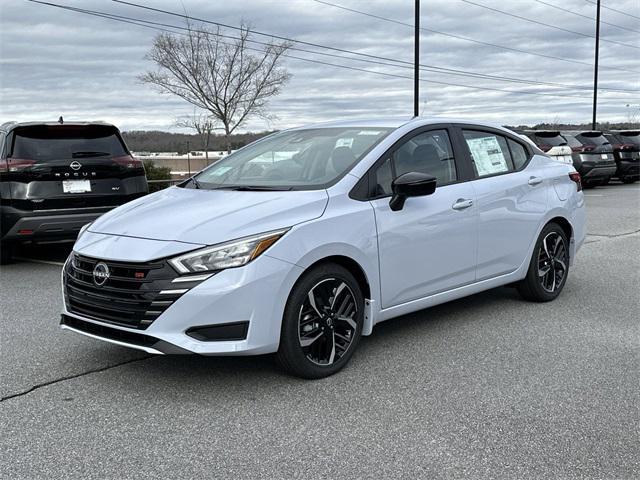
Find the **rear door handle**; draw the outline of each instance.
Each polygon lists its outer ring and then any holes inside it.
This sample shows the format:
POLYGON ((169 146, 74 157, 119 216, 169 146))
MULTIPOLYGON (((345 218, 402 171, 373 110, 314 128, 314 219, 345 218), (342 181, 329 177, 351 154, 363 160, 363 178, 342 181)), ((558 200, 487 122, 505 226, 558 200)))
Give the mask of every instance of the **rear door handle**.
POLYGON ((529 178, 528 183, 529 185, 534 186, 539 184, 542 183, 543 179, 541 178, 532 176, 532 177, 529 178))
POLYGON ((453 204, 452 208, 455 210, 463 210, 472 206, 473 204, 473 200, 469 199, 459 199, 453 204))

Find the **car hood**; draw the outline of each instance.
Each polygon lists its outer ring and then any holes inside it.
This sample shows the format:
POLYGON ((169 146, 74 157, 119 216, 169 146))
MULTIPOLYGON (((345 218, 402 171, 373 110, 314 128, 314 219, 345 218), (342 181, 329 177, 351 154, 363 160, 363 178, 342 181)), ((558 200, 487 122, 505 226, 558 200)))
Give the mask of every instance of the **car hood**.
POLYGON ((328 193, 324 190, 302 191, 244 191, 189 189, 172 187, 128 203, 113 210, 100 217, 88 228, 89 232, 158 240, 184 242, 205 245, 211 245, 250 235, 292 226, 321 216, 328 202, 328 193))

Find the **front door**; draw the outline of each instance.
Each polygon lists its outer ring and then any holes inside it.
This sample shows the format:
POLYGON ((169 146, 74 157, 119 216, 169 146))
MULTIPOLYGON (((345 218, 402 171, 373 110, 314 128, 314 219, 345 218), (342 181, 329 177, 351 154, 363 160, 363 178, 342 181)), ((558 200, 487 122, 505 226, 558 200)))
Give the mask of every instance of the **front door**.
POLYGON ((378 238, 382 308, 388 308, 471 283, 475 280, 477 228, 475 197, 472 186, 467 182, 458 183, 460 179, 447 129, 437 129, 419 133, 400 145, 371 173, 377 197, 371 201, 375 214, 378 238), (389 205, 392 179, 406 172, 418 172, 434 175, 437 179, 436 191, 429 196, 408 198, 400 211, 392 211, 389 205))

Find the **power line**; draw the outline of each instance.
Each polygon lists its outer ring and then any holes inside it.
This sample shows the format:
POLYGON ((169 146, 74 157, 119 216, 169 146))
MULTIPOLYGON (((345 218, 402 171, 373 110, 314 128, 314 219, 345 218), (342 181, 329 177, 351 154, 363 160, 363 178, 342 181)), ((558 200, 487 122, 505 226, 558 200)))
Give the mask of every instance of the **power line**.
MULTIPOLYGON (((135 25, 175 34, 187 35, 184 33, 147 25, 148 21, 130 18, 119 18, 123 16, 106 13, 93 11, 37 0, 28 0, 32 2, 55 7, 121 22, 135 25)), ((440 85, 515 94, 559 97, 585 99, 591 99, 589 97, 567 94, 537 92, 518 90, 512 90, 455 83, 421 79, 422 82, 440 85)), ((361 72, 389 77, 407 79, 412 79, 413 77, 408 76, 376 71, 350 66, 338 64, 284 54, 283 56, 292 59, 323 65, 330 66, 361 72)), ((169 26, 173 28, 179 28, 183 30, 189 30, 185 27, 169 26)), ((258 49, 249 47, 252 51, 262 51, 258 49)), ((221 35, 208 32, 209 34, 221 36, 221 35)))
MULTIPOLYGON (((583 33, 539 21, 515 14, 474 2, 470 0, 459 0, 465 3, 472 5, 498 13, 532 23, 561 31, 588 38, 596 38, 592 35, 583 33)), ((640 46, 632 45, 612 40, 605 39, 601 39, 601 41, 636 49, 640 49, 640 46)))
MULTIPOLYGON (((624 15, 628 16, 633 18, 640 19, 640 17, 634 15, 614 8, 602 5, 601 9, 602 8, 624 15)), ((592 4, 597 5, 597 2, 590 0, 584 0, 588 3, 592 4)))
MULTIPOLYGON (((532 85, 540 85, 556 87, 574 90, 586 90, 591 91, 592 87, 588 86, 566 84, 555 82, 539 81, 473 72, 457 69, 420 64, 421 70, 435 73, 446 74, 514 83, 522 83, 532 85)), ((292 46, 291 49, 311 54, 327 56, 344 60, 355 60, 375 64, 409 69, 413 69, 413 63, 406 61, 366 54, 366 60, 321 52, 307 50, 292 46), (384 60, 385 62, 376 61, 375 59, 384 60), (386 62, 394 62, 398 64, 391 64, 386 62)), ((171 28, 184 29, 184 27, 121 16, 93 10, 80 9, 76 7, 66 7, 76 11, 82 10, 83 13, 94 12, 127 19, 171 28)), ((640 90, 609 88, 604 87, 600 90, 615 92, 628 92, 633 93, 640 90)), ((218 22, 207 21, 186 15, 167 12, 188 19, 193 19, 224 26, 218 22)), ((310 44, 310 42, 305 42, 285 37, 278 37, 291 42, 310 44)), ((360 55, 362 53, 344 49, 338 49, 342 52, 355 55, 360 55)), ((335 48, 313 43, 315 47, 333 49, 335 48)), ((31 0, 37 3, 42 3, 50 5, 59 5, 41 1, 31 0)), ((268 45, 268 43, 252 40, 252 42, 263 45, 268 45)), ((132 3, 113 0, 130 5, 137 5, 132 3)), ((241 27, 231 26, 236 29, 241 31, 241 27)), ((139 6, 143 8, 148 9, 152 7, 139 6)), ((269 34, 260 33, 264 36, 269 34)), ((228 38, 238 38, 226 36, 228 38)))
MULTIPOLYGON (((550 59, 587 66, 593 69, 593 64, 588 62, 551 55, 497 44, 483 41, 455 34, 448 33, 425 27, 421 27, 420 30, 441 35, 460 40, 514 52, 537 56, 543 58, 550 59)), ((359 14, 391 23, 408 27, 413 28, 412 24, 370 13, 323 0, 311 0, 315 2, 354 13, 359 14)), ((620 67, 612 66, 605 66, 609 70, 616 70, 631 73, 640 73, 640 72, 620 67)))
MULTIPOLYGON (((533 0, 536 2, 553 8, 562 11, 584 18, 588 19, 595 22, 597 18, 582 14, 550 3, 548 3, 542 0, 533 0)), ((640 30, 635 30, 630 28, 600 20, 600 23, 615 27, 621 29, 636 33, 640 33, 640 30)))

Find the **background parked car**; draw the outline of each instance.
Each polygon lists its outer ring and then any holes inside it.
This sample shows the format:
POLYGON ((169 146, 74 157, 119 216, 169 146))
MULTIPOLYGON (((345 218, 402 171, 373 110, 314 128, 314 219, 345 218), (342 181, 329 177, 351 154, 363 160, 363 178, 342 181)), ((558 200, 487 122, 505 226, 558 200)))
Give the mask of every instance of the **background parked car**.
POLYGON ((94 220, 106 211, 146 194, 148 189, 142 162, 131 155, 116 127, 106 123, 21 123, 11 122, 0 125, 0 171, 1 259, 3 263, 10 260, 14 246, 22 241, 43 242, 75 239, 81 227, 94 220))
POLYGON ((611 144, 613 148, 615 161, 617 167, 615 176, 624 183, 632 183, 636 181, 640 178, 640 130, 627 130, 625 131, 613 131, 605 136, 611 144))
POLYGON ((574 167, 580 173, 584 187, 590 187, 606 184, 616 172, 616 164, 614 158, 612 146, 601 131, 583 131, 579 132, 561 132, 562 136, 566 139, 567 143, 571 148, 574 167))
POLYGON ((569 147, 566 140, 558 130, 533 130, 523 132, 535 145, 552 158, 563 163, 571 164, 573 163, 571 146, 569 147))

